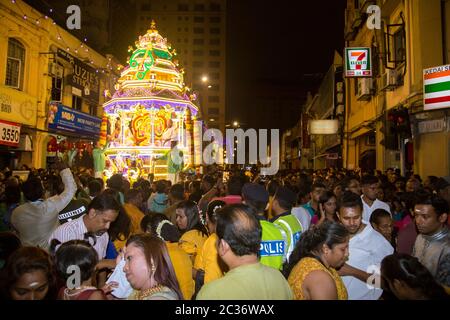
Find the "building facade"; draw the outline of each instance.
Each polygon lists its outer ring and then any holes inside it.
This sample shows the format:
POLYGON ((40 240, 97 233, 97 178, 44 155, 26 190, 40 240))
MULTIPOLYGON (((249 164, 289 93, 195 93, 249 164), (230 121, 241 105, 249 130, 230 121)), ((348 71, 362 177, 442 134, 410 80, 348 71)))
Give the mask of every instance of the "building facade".
POLYGON ((225 127, 225 118, 226 66, 226 0, 180 0, 176 1, 154 0, 136 0, 136 9, 139 13, 136 22, 136 34, 143 34, 149 27, 153 19, 162 35, 172 40, 172 46, 176 49, 179 61, 185 70, 185 84, 199 94, 199 105, 202 118, 210 128, 218 128, 224 131, 225 127))
POLYGON ((99 135, 102 112, 101 106, 108 97, 118 76, 117 69, 118 62, 111 56, 104 56, 90 48, 83 40, 78 39, 54 22, 49 13, 42 13, 20 0, 13 1, 4 1, 0 3, 0 10, 2 17, 0 21, 0 99, 1 103, 0 120, 3 124, 11 123, 10 132, 20 132, 20 138, 12 143, 2 140, 0 150, 2 160, 1 167, 16 167, 23 164, 37 168, 45 167, 54 160, 58 154, 73 145, 82 143, 84 149, 91 148, 99 135))
POLYGON ((450 174, 450 115, 449 104, 440 104, 436 107, 424 105, 428 98, 440 94, 433 91, 437 86, 428 87, 424 90, 425 69, 445 70, 444 66, 449 64, 450 36, 450 1, 390 0, 369 1, 365 0, 349 0, 347 4, 345 33, 346 47, 367 47, 371 49, 373 77, 345 78, 345 109, 343 151, 344 165, 348 168, 356 168, 385 170, 391 167, 401 169, 403 174, 409 171, 425 176, 430 175, 445 176, 450 174), (380 21, 379 28, 373 24, 375 15, 366 14, 370 5, 378 5, 380 21))

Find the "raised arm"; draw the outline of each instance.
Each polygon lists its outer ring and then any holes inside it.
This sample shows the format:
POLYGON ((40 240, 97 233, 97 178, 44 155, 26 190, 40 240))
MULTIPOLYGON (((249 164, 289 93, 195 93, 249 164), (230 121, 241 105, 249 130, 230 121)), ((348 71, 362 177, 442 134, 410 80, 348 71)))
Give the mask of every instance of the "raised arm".
POLYGON ((46 200, 48 206, 53 210, 50 211, 58 213, 64 209, 73 198, 77 189, 75 181, 71 171, 64 162, 58 162, 57 167, 60 171, 61 178, 64 185, 64 191, 60 194, 52 197, 46 200))

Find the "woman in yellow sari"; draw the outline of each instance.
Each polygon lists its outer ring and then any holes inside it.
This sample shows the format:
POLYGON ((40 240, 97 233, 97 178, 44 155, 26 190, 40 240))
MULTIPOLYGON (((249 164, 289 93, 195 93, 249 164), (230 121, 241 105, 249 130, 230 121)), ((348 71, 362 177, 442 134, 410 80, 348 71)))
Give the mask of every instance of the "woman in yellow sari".
POLYGON ((349 236, 348 232, 344 226, 336 222, 326 221, 320 225, 312 228, 302 234, 299 242, 290 257, 289 262, 285 264, 283 271, 293 291, 296 300, 347 300, 347 292, 343 282, 336 270, 344 264, 348 257, 349 252, 348 250, 349 236))

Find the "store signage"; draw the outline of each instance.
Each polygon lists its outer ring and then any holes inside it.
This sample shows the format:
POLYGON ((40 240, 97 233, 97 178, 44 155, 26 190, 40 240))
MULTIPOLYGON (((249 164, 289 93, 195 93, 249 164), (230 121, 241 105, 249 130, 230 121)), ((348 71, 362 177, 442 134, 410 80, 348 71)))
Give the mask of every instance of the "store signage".
POLYGON ((67 77, 68 84, 72 86, 81 90, 82 97, 98 103, 100 94, 99 87, 100 79, 99 81, 99 76, 95 69, 91 67, 85 63, 64 51, 65 50, 58 49, 57 53, 59 57, 67 61, 71 64, 73 69, 71 73, 67 77))
POLYGON ((11 146, 16 147, 19 145, 20 137, 20 132, 21 126, 15 123, 7 121, 1 120, 0 121, 0 144, 3 145, 11 146))
POLYGON ((418 130, 419 134, 430 133, 437 132, 441 132, 445 130, 445 126, 446 124, 445 119, 441 119, 422 121, 418 123, 418 130))
POLYGON ((24 124, 32 126, 36 126, 37 99, 20 91, 0 85, 0 118, 17 123, 24 124))
POLYGON ((367 47, 349 47, 345 49, 345 77, 372 77, 371 51, 371 49, 367 47))
POLYGON ((309 134, 336 134, 338 131, 339 123, 338 125, 338 120, 310 120, 308 123, 308 130, 309 134))
POLYGON ((423 82, 424 86, 423 90, 424 94, 424 110, 432 110, 450 107, 450 65, 441 66, 425 69, 423 71, 423 82))
POLYGON ((50 102, 48 118, 48 128, 62 133, 70 133, 85 136, 91 136, 98 138, 100 134, 101 119, 81 112, 63 105, 57 102, 50 102))

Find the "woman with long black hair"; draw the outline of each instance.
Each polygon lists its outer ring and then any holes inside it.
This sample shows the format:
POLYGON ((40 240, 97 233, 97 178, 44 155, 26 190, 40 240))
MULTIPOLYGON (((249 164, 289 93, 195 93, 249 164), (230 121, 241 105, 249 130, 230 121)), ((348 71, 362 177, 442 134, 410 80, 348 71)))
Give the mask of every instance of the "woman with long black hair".
POLYGON ((345 262, 348 257, 348 250, 349 236, 348 232, 344 226, 336 222, 326 221, 319 225, 310 229, 302 234, 299 241, 290 257, 288 263, 284 264, 283 272, 294 293, 294 299, 299 300, 347 300, 347 292, 343 282, 335 269, 341 267, 345 262))

